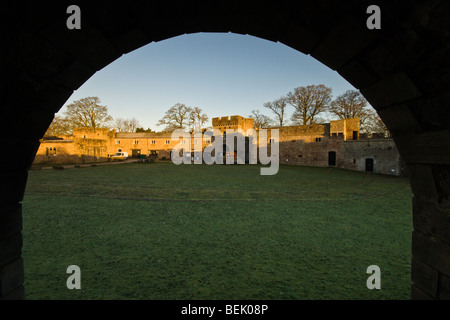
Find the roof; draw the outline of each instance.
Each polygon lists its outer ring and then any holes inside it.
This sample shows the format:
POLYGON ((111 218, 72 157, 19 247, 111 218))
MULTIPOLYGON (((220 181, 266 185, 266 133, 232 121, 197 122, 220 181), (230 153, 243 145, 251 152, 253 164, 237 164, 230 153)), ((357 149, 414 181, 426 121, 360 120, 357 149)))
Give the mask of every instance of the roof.
POLYGON ((152 133, 145 132, 139 133, 116 133, 115 138, 118 139, 140 139, 161 138, 171 138, 173 133, 169 132, 150 132, 152 133))

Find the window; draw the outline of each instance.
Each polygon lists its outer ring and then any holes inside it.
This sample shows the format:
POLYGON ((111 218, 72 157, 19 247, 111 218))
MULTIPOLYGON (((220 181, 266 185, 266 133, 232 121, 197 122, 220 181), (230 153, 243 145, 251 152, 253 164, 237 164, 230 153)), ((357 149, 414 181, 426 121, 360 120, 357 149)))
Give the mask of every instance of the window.
POLYGON ((120 144, 120 140, 116 140, 115 142, 117 145, 120 144))
POLYGON ((208 145, 210 142, 210 140, 208 139, 205 141, 208 145))
POLYGON ((318 137, 314 140, 317 142, 321 142, 321 137, 318 137))
POLYGON ((275 143, 275 139, 273 138, 272 137, 269 141, 270 144, 275 143))
POLYGON ((122 152, 122 149, 119 149, 116 151, 121 152, 122 152))
POLYGON ((156 140, 151 140, 151 144, 156 144, 156 140))
POLYGON ((134 143, 136 145, 140 142, 137 140, 135 140, 134 143))
POLYGON ((166 144, 170 144, 170 140, 166 140, 165 143, 166 144))
POLYGON ((56 154, 56 147, 50 147, 47 152, 49 156, 50 155, 56 154))

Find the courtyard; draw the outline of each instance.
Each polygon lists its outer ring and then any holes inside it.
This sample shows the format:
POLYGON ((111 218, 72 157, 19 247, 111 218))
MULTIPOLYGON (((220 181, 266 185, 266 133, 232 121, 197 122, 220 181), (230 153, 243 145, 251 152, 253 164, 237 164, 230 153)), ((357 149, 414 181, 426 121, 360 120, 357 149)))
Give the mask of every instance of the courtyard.
POLYGON ((168 162, 147 164, 141 163, 56 170, 30 170, 23 205, 23 255, 25 266, 25 287, 27 299, 244 299, 296 300, 323 299, 410 299, 411 278, 412 194, 408 179, 339 169, 281 165, 277 175, 260 176, 260 165, 175 165, 168 162), (81 290, 69 290, 66 286, 68 265, 78 265, 81 271, 81 290), (369 290, 365 284, 369 275, 365 272, 370 265, 378 265, 381 271, 381 290, 369 290))

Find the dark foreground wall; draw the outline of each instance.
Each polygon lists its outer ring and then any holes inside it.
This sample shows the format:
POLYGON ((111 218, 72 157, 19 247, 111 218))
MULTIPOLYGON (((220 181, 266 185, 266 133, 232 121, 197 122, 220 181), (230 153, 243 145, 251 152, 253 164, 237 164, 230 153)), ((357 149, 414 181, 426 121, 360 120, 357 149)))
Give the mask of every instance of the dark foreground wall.
POLYGON ((80 3, 82 14, 81 30, 67 30, 67 7, 73 3, 63 0, 46 5, 41 2, 2 2, 0 25, 2 48, 0 55, 2 92, 1 118, 6 119, 1 125, 2 149, 14 152, 14 157, 0 158, 0 298, 24 298, 21 223, 22 216, 21 207, 29 169, 39 146, 39 142, 57 112, 77 89, 95 73, 123 55, 149 43, 188 33, 201 32, 231 32, 251 35, 272 41, 278 41, 302 53, 309 54, 340 74, 364 95, 386 124, 406 165, 413 193, 412 276, 411 297, 415 299, 450 299, 450 48, 449 43, 450 17, 450 2, 446 0, 403 1, 321 0, 257 2, 241 1, 130 1, 126 3, 93 1, 80 3), (381 30, 367 29, 367 7, 377 3, 382 11, 381 30))

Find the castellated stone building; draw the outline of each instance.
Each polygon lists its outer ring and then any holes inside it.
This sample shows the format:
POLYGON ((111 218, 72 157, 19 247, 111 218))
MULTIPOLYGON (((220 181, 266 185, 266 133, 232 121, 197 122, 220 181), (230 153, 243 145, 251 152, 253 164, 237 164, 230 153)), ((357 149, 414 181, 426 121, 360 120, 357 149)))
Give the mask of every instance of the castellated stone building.
POLYGON ((393 140, 382 135, 376 134, 369 138, 365 135, 360 135, 359 128, 359 118, 330 121, 330 123, 299 126, 289 126, 274 128, 279 130, 279 144, 280 164, 288 164, 309 166, 334 167, 360 171, 366 171, 392 175, 405 175, 405 169, 395 144, 393 140))
MULTIPOLYGON (((279 133, 279 164, 327 167, 335 167, 360 171, 365 171, 393 175, 405 175, 404 166, 393 140, 380 135, 373 135, 370 139, 365 135, 360 135, 359 118, 331 121, 329 123, 298 126, 273 127, 267 129, 267 144, 269 149, 274 140, 271 136, 271 131, 276 128, 279 133)), ((73 130, 72 135, 42 139, 39 149, 35 157, 34 164, 61 164, 99 162, 111 160, 110 156, 118 152, 127 152, 130 157, 138 158, 143 157, 151 157, 159 159, 170 159, 172 149, 180 143, 188 144, 186 148, 191 150, 193 156, 196 143, 191 135, 190 141, 183 139, 172 141, 172 134, 168 132, 134 133, 119 133, 114 130, 99 128, 78 128, 73 130)), ((251 128, 258 133, 261 128, 254 128, 254 119, 240 116, 212 118, 213 128, 219 130, 223 136, 227 130, 241 130, 246 136, 251 128)), ((202 142, 202 150, 211 143, 211 139, 205 137, 202 142)), ((224 153, 229 151, 224 145, 224 153)), ((258 140, 258 145, 262 142, 258 140)))
POLYGON ((213 118, 212 120, 212 124, 213 128, 217 129, 224 133, 226 132, 226 129, 238 130, 242 130, 245 133, 249 129, 254 129, 254 119, 252 118, 245 118, 241 116, 232 116, 230 117, 221 117, 213 118))

